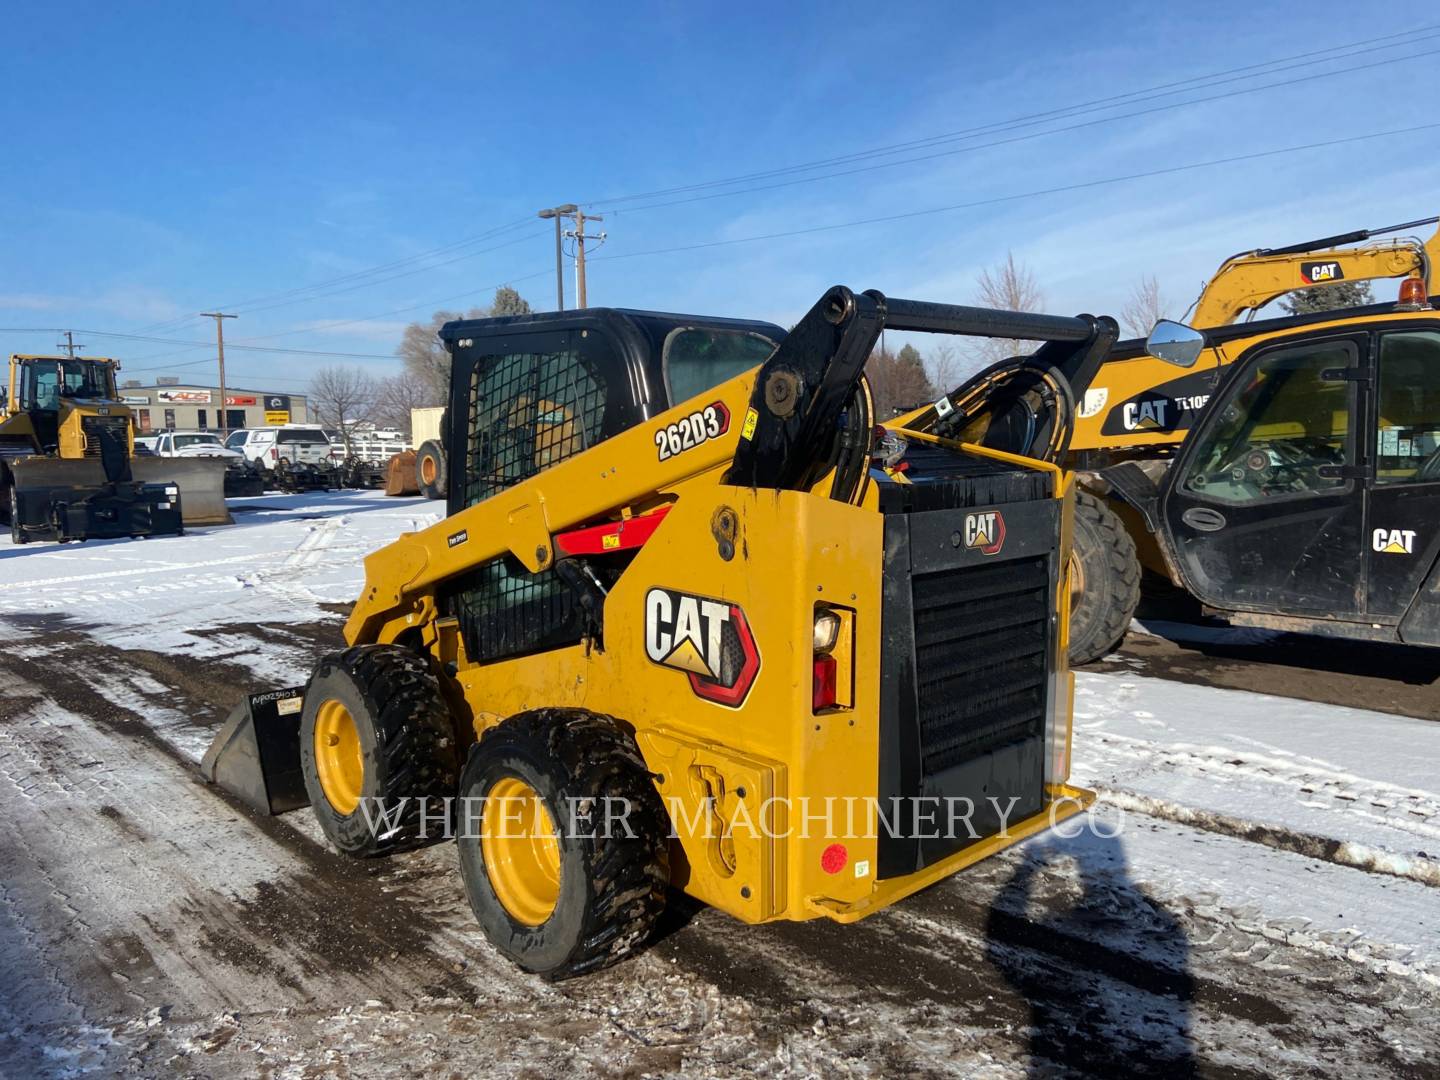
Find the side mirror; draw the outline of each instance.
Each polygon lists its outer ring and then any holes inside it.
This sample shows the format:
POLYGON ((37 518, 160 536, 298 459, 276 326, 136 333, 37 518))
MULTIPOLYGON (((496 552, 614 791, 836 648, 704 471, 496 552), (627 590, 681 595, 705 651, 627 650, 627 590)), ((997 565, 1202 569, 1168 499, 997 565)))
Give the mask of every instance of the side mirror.
POLYGON ((1149 355, 1168 363, 1181 367, 1188 368, 1194 365, 1205 345, 1204 335, 1190 326, 1169 320, 1160 320, 1155 325, 1146 341, 1146 350, 1149 355))

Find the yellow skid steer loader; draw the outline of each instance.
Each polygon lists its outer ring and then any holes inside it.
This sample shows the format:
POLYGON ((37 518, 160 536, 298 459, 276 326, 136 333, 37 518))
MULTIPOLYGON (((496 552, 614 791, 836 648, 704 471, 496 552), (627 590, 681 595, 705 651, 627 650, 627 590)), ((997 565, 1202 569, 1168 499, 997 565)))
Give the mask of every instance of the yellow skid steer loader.
POLYGON ((307 686, 254 695, 234 712, 205 757, 206 776, 267 813, 310 803, 327 839, 346 854, 376 857, 453 835, 471 909, 497 947, 525 968, 559 978, 605 965, 643 945, 673 886, 746 922, 823 917, 850 923, 1085 809, 1093 795, 1069 786, 1071 686, 1065 660, 1071 491, 1067 474, 1040 457, 1067 443, 1074 416, 1067 379, 1094 370, 1117 335, 1113 319, 1012 313, 896 299, 835 286, 788 333, 768 323, 607 308, 455 322, 440 331, 454 361, 446 440, 448 517, 367 557, 363 590, 345 626, 347 649, 321 659, 307 686), (1043 340, 1036 356, 893 427, 876 428, 863 367, 884 329, 1043 340))

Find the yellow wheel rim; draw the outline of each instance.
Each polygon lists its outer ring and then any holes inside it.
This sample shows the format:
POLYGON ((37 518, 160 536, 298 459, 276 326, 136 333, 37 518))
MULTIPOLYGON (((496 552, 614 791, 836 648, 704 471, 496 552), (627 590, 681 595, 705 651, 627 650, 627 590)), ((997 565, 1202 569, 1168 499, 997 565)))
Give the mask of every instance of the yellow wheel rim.
POLYGON ((553 819, 537 791, 523 780, 513 776, 500 779, 488 790, 482 810, 480 847, 488 878, 497 897, 510 916, 524 925, 539 926, 551 916, 558 901, 560 881, 560 850, 553 819))
POLYGON ((319 782, 326 799, 334 810, 343 815, 353 813, 359 804, 364 774, 364 769, 358 730, 350 711, 338 701, 331 699, 322 703, 317 712, 314 733, 314 754, 319 782))

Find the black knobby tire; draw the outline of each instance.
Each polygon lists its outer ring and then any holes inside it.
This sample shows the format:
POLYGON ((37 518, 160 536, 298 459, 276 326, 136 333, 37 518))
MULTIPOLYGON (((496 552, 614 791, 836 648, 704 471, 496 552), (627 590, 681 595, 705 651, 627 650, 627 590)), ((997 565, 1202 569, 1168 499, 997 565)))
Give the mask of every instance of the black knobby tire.
POLYGON ((447 477, 444 451, 439 442, 435 440, 427 440, 421 445, 416 457, 416 482, 421 494, 428 499, 445 499, 447 490, 447 477))
POLYGON ((301 722, 300 752, 303 777, 315 816, 328 839, 343 853, 359 857, 379 856, 446 838, 447 798, 455 795, 459 770, 459 752, 453 723, 433 661, 410 650, 394 645, 363 645, 323 658, 307 685, 301 722), (360 805, 347 812, 338 811, 326 797, 316 767, 315 718, 327 700, 339 701, 353 718, 359 738, 364 770, 360 805))
POLYGON ((543 709, 517 715, 488 730, 471 752, 462 777, 458 841, 461 873, 471 907, 490 940, 519 966, 552 979, 567 978, 609 966, 645 945, 664 907, 669 878, 669 821, 650 774, 633 739, 612 718, 577 709, 543 709), (486 868, 479 836, 484 828, 484 797, 496 780, 518 778, 538 792, 559 832, 559 893, 552 914, 538 926, 527 925, 514 918, 499 899, 486 868), (613 809, 612 828, 606 828, 606 805, 613 809))
POLYGON ((1077 576, 1079 586, 1073 590, 1069 629, 1069 661, 1072 666, 1088 663, 1105 656, 1124 636, 1139 603, 1141 571, 1134 542, 1121 521, 1099 497, 1080 490, 1075 506, 1072 560, 1072 576, 1077 576))
POLYGON ((18 502, 18 494, 13 481, 13 479, 5 493, 5 499, 13 543, 17 545, 29 543, 29 537, 21 523, 18 502))

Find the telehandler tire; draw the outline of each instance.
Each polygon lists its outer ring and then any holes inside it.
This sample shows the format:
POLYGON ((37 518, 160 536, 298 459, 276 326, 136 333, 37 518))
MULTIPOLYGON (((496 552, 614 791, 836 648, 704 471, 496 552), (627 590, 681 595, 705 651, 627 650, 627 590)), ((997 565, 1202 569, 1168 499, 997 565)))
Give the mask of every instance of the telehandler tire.
POLYGON ((493 944, 520 966, 553 980, 575 976, 610 965, 644 945, 663 909, 669 880, 669 822, 651 776, 632 738, 612 718, 576 709, 543 709, 516 715, 490 729, 472 749, 462 777, 458 839, 460 868, 470 906, 493 944))
POLYGON ((400 646, 365 644, 322 658, 306 688, 300 731, 301 768, 312 807, 325 836, 343 853, 361 858, 382 855, 444 838, 447 819, 445 799, 455 794, 459 770, 457 744, 451 718, 432 661, 400 646))
POLYGON ((447 493, 446 460, 442 447, 436 440, 427 440, 420 447, 416 456, 416 479, 420 492, 425 498, 433 500, 444 499, 447 493))
POLYGON ((1120 520, 1098 496, 1079 490, 1076 498, 1070 576, 1069 663, 1073 666, 1088 663, 1103 657, 1123 638, 1139 603, 1141 570, 1133 541, 1120 520))

